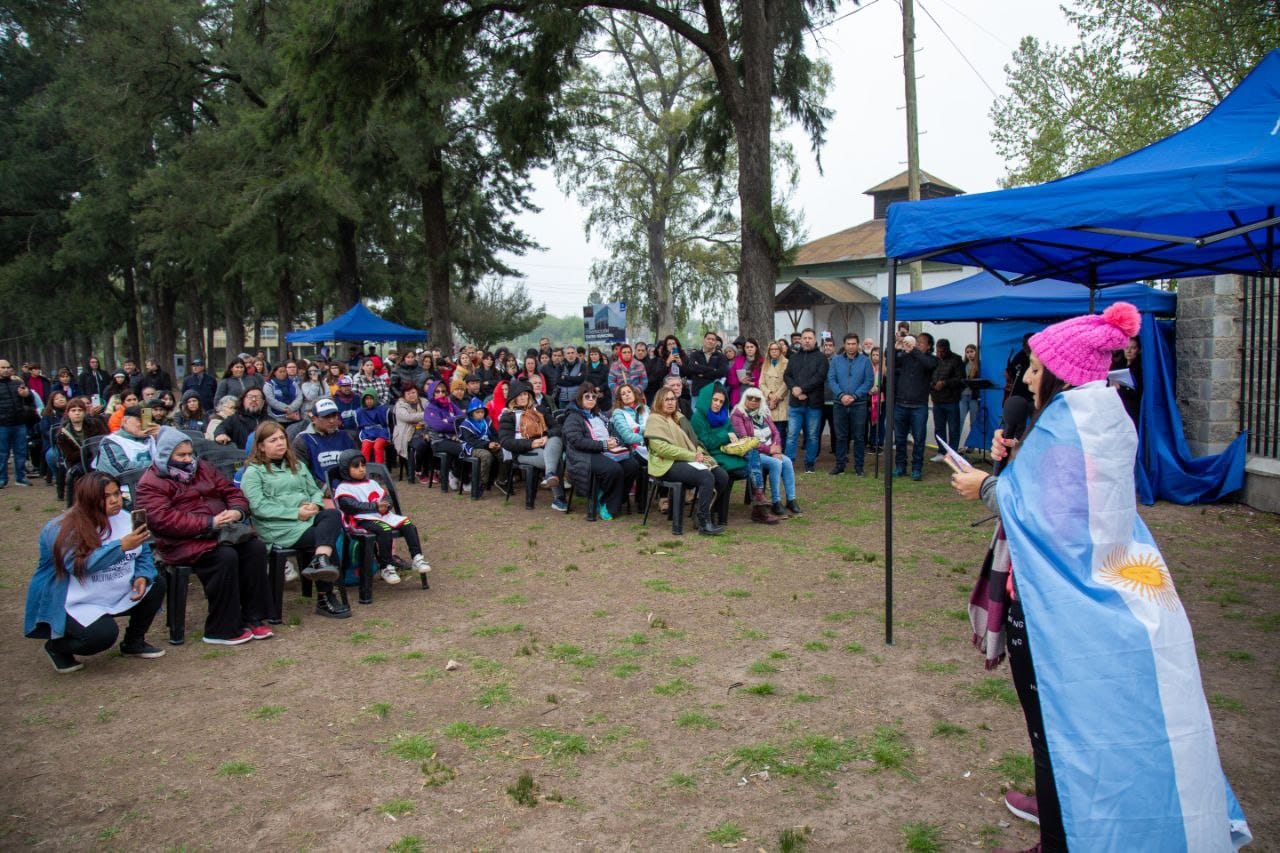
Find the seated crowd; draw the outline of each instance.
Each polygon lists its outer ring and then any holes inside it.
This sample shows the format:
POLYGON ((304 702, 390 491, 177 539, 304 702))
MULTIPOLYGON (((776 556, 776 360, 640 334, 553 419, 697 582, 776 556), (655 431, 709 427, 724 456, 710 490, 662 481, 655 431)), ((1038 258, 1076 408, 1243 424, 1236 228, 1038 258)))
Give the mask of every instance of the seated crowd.
POLYGON ((208 604, 203 641, 231 645, 270 638, 269 551, 288 549, 287 582, 300 576, 317 586, 317 613, 337 619, 351 616, 345 597, 336 591, 342 562, 335 554, 344 529, 367 535, 384 582, 399 583, 399 566, 429 572, 419 529, 393 506, 387 487, 369 471, 391 459, 413 482, 460 491, 510 490, 521 469, 552 494, 552 509, 566 513, 572 496, 587 500, 591 516, 608 521, 656 497, 665 511, 672 501, 663 486, 680 484, 692 503, 699 532, 712 536, 725 530, 732 479, 746 479, 753 521, 770 525, 799 512, 793 459, 784 453, 788 397, 785 340, 769 344, 769 359, 753 340, 722 348, 718 337, 708 334, 701 350, 687 355, 673 335, 651 349, 645 343, 602 349, 543 345, 520 360, 505 348, 487 354, 465 346, 454 360, 432 351, 382 357, 353 350, 351 362, 288 360, 276 366, 243 353, 215 380, 198 358, 177 386, 153 359, 107 375, 93 358, 77 379, 60 369, 58 383, 40 383, 38 369, 18 378, 9 362, 0 358, 0 463, 13 453, 17 482, 26 486, 29 467, 66 492, 69 510, 46 525, 28 598, 25 633, 40 640, 59 673, 82 668, 77 657, 103 652, 117 642, 117 616, 129 617, 120 653, 150 659, 164 654, 144 636, 164 600, 165 576, 156 565, 187 567, 200 579, 208 604), (394 536, 403 539, 412 563, 394 557, 394 536))

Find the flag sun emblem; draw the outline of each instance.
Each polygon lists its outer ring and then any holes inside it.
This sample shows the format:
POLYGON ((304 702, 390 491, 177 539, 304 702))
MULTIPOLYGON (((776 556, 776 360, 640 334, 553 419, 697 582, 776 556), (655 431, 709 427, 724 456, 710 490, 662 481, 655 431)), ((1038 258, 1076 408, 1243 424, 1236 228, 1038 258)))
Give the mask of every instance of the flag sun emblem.
POLYGON ((1178 599, 1171 576, 1159 552, 1152 549, 1139 548, 1133 550, 1125 546, 1119 546, 1108 555, 1098 572, 1102 580, 1152 601, 1169 610, 1175 609, 1178 599))

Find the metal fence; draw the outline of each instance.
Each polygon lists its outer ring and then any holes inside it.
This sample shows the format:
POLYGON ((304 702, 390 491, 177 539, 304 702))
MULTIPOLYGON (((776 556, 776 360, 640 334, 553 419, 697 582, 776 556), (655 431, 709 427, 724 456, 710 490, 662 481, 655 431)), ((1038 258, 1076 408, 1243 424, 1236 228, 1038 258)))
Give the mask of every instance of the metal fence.
POLYGON ((1267 458, 1280 458, 1280 346, 1280 299, 1277 292, 1278 279, 1274 277, 1246 276, 1244 281, 1242 354, 1240 404, 1240 430, 1248 430, 1247 448, 1249 453, 1267 458))

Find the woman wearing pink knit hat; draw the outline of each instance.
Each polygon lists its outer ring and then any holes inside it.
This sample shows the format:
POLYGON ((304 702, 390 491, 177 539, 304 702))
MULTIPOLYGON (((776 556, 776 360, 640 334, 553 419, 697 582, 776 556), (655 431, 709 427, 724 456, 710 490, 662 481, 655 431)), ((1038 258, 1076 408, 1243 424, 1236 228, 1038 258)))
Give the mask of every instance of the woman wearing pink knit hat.
POLYGON ((990 595, 990 606, 1004 611, 1004 631, 1013 678, 1025 715, 1035 763, 1036 796, 1009 792, 1005 802, 1013 813, 1040 824, 1041 841, 1031 850, 1232 850, 1252 840, 1243 813, 1222 772, 1190 627, 1169 570, 1136 508, 1134 481, 1137 435, 1115 390, 1105 383, 1112 354, 1138 332, 1142 320, 1135 306, 1117 302, 1102 313, 1060 322, 1031 337, 1030 367, 1022 378, 1033 395, 1034 415, 1021 443, 995 436, 992 453, 998 459, 1017 453, 998 478, 976 470, 953 474, 952 485, 963 497, 983 500, 999 517, 1007 542, 1009 565, 1007 595, 990 595))

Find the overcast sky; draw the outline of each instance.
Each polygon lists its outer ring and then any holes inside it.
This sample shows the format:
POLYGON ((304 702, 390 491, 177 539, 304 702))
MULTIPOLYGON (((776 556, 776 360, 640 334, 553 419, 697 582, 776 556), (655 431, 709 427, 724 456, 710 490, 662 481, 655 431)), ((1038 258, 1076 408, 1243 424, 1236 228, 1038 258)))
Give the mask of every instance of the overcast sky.
MULTIPOLYGON (((862 192, 905 169, 906 152, 900 6, 893 0, 865 0, 860 8, 846 2, 839 14, 847 16, 819 32, 818 52, 832 65, 834 80, 827 104, 835 111, 821 155, 823 170, 820 174, 807 139, 798 128, 786 132, 798 155, 801 176, 792 203, 802 212, 809 241, 855 225, 872 217, 871 199, 862 192)), ((1021 38, 1028 35, 1060 44, 1075 40, 1056 2, 1030 0, 916 0, 917 59, 921 168, 971 193, 993 190, 1006 169, 991 145, 989 111, 995 96, 1005 92, 1005 67, 1021 38)), ((558 190, 550 170, 534 175, 534 200, 543 212, 520 217, 519 224, 546 249, 514 260, 535 302, 544 302, 552 315, 579 314, 590 290, 589 270, 592 259, 604 256, 603 246, 584 237, 585 210, 558 190)))

